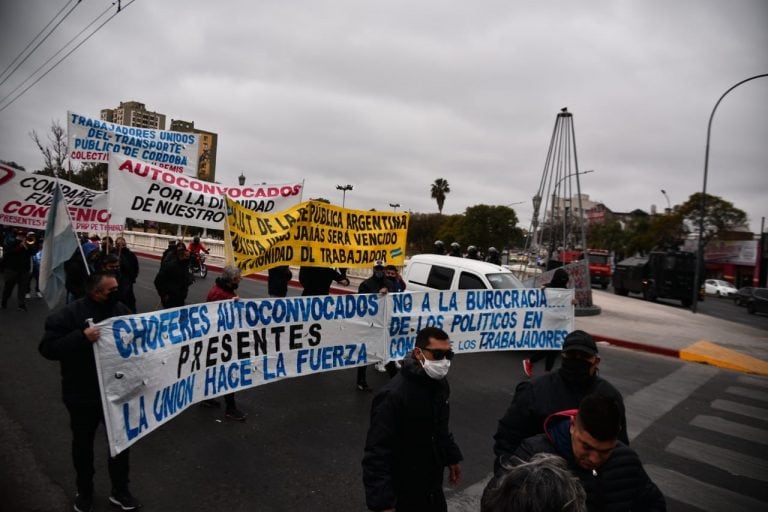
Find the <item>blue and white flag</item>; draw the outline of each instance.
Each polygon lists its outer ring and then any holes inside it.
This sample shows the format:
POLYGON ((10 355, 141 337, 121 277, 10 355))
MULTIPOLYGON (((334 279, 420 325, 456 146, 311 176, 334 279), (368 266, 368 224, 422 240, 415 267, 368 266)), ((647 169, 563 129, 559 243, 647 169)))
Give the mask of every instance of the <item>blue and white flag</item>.
POLYGON ((65 297, 65 271, 64 264, 80 246, 75 233, 63 194, 57 181, 47 217, 45 234, 39 274, 40 280, 40 287, 43 291, 44 297, 50 310, 54 309, 65 297))

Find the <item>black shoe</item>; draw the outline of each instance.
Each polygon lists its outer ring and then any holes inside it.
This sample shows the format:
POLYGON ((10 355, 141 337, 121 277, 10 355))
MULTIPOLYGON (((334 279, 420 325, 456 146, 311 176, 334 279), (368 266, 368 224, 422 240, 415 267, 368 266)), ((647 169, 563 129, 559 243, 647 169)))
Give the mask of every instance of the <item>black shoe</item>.
POLYGON ((227 408, 225 414, 225 418, 237 421, 244 421, 248 415, 239 410, 235 407, 231 408, 227 408))
POLYGON ((365 383, 358 383, 357 385, 357 389, 360 391, 368 392, 372 392, 372 388, 367 385, 369 384, 365 383))
POLYGON ((132 511, 141 508, 143 505, 134 497, 132 495, 128 489, 121 491, 117 491, 113 489, 109 498, 110 503, 120 508, 124 511, 132 511))
POLYGON ((88 496, 80 494, 76 494, 73 504, 73 510, 76 512, 92 512, 93 508, 93 501, 92 496, 88 496))

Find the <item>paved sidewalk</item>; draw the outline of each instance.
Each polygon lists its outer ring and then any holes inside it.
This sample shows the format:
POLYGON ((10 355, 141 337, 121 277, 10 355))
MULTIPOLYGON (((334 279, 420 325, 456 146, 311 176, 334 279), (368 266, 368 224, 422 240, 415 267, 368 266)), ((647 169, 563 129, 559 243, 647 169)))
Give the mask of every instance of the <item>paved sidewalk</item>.
POLYGON ((691 361, 702 362, 729 369, 768 376, 768 331, 698 313, 694 314, 690 310, 644 301, 637 298, 617 296, 608 292, 593 291, 593 302, 602 308, 601 314, 589 317, 576 317, 576 327, 591 333, 598 339, 619 346, 667 355, 691 361))

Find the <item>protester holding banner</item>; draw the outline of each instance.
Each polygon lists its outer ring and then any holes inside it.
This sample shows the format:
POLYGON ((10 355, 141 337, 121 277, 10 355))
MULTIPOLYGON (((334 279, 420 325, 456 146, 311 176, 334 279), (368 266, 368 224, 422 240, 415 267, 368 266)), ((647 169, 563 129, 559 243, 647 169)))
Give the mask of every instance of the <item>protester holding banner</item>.
POLYGON ((279 266, 273 267, 268 270, 268 295, 271 297, 286 297, 287 295, 288 285, 293 275, 288 265, 281 265, 279 266))
MULTIPOLYGON (((389 292, 395 292, 395 283, 387 278, 385 274, 385 267, 383 261, 377 261, 374 266, 372 276, 361 282, 358 289, 358 293, 374 293, 385 294, 389 292)), ((357 376, 356 385, 358 390, 363 391, 372 391, 367 382, 367 366, 359 366, 357 369, 357 376)), ((398 372, 393 361, 391 367, 393 372, 389 376, 392 377, 398 372)), ((382 371, 387 371, 382 363, 377 363, 377 368, 380 367, 382 371)))
MULTIPOLYGON (((232 266, 226 266, 223 270, 221 276, 217 278, 214 284, 207 294, 206 302, 210 302, 234 299, 240 298, 236 291, 241 280, 241 273, 238 267, 232 266)), ((234 393, 230 393, 224 396, 225 404, 225 417, 232 420, 239 421, 245 421, 247 414, 239 410, 236 406, 234 393)), ((219 407, 219 402, 215 399, 208 399, 201 403, 207 406, 219 407)))
POLYGON ((162 303, 163 308, 170 308, 184 305, 188 292, 189 286, 193 283, 193 278, 188 269, 188 265, 190 254, 186 247, 182 243, 176 245, 174 251, 166 256, 162 262, 159 270, 154 280, 154 284, 162 303))
POLYGON ((308 267, 304 266, 300 268, 299 276, 299 280, 304 289, 301 296, 312 296, 329 295, 331 283, 335 281, 346 286, 350 285, 347 278, 345 269, 339 270, 327 267, 308 267))
MULTIPOLYGON (((76 475, 77 493, 73 508, 78 511, 91 511, 93 502, 93 443, 98 424, 104 421, 104 417, 93 349, 92 345, 99 340, 99 329, 92 324, 112 317, 129 314, 128 308, 117 300, 118 282, 113 276, 97 273, 89 276, 86 282, 86 297, 75 301, 49 315, 45 322, 45 331, 39 346, 40 353, 47 359, 59 361, 61 366, 63 400, 70 416, 70 426, 73 434, 72 454, 76 475)), ((127 448, 115 457, 107 459, 112 487, 109 501, 127 511, 136 509, 142 506, 131 494, 128 488, 129 476, 129 452, 127 448)))
POLYGON ((132 312, 136 313, 136 299, 134 291, 134 285, 140 271, 139 262, 137 256, 128 248, 126 240, 122 235, 115 239, 115 245, 117 254, 120 260, 120 272, 124 279, 121 284, 124 288, 121 294, 124 298, 124 302, 132 312))
POLYGON ((27 293, 32 265, 32 258, 39 248, 38 242, 34 232, 30 232, 25 236, 21 229, 17 229, 14 237, 7 242, 3 249, 4 285, 2 295, 2 309, 7 309, 9 299, 15 287, 17 291, 17 306, 20 311, 26 311, 25 297, 27 293))
POLYGON ((393 283, 395 288, 393 291, 396 292, 401 292, 405 291, 406 287, 406 283, 400 275, 396 266, 391 264, 385 266, 385 276, 393 283))
POLYGON ((427 327, 417 333, 414 350, 405 357, 400 374, 388 383, 374 398, 362 465, 367 507, 372 511, 425 512, 444 512, 448 509, 442 487, 444 467, 449 467, 449 482, 453 485, 458 484, 461 474, 460 462, 463 457, 449 429, 449 400, 450 390, 446 377, 453 354, 448 334, 436 327, 427 327))
MULTIPOLYGON (((541 359, 545 359, 545 369, 547 372, 551 371, 556 361, 557 355, 557 351, 547 350, 540 350, 534 352, 530 358, 523 359, 522 363, 524 372, 528 377, 532 377, 533 373, 533 365, 541 359)), ((562 268, 558 268, 550 281, 544 288, 553 288, 564 289, 568 287, 569 276, 566 270, 562 268)))

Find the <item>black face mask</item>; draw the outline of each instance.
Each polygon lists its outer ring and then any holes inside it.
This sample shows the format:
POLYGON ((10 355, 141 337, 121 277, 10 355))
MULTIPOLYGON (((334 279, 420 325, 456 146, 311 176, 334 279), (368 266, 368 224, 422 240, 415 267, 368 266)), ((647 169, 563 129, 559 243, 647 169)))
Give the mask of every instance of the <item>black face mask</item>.
POLYGON ((587 384, 592 378, 590 372, 592 365, 591 361, 575 358, 563 358, 561 368, 559 372, 563 379, 567 382, 574 384, 587 384))
POLYGON ((377 279, 381 279, 384 278, 384 272, 382 271, 374 271, 373 274, 377 279))
POLYGON ((119 302, 119 294, 117 290, 113 291, 112 291, 107 294, 106 299, 104 303, 108 306, 113 306, 119 302))

